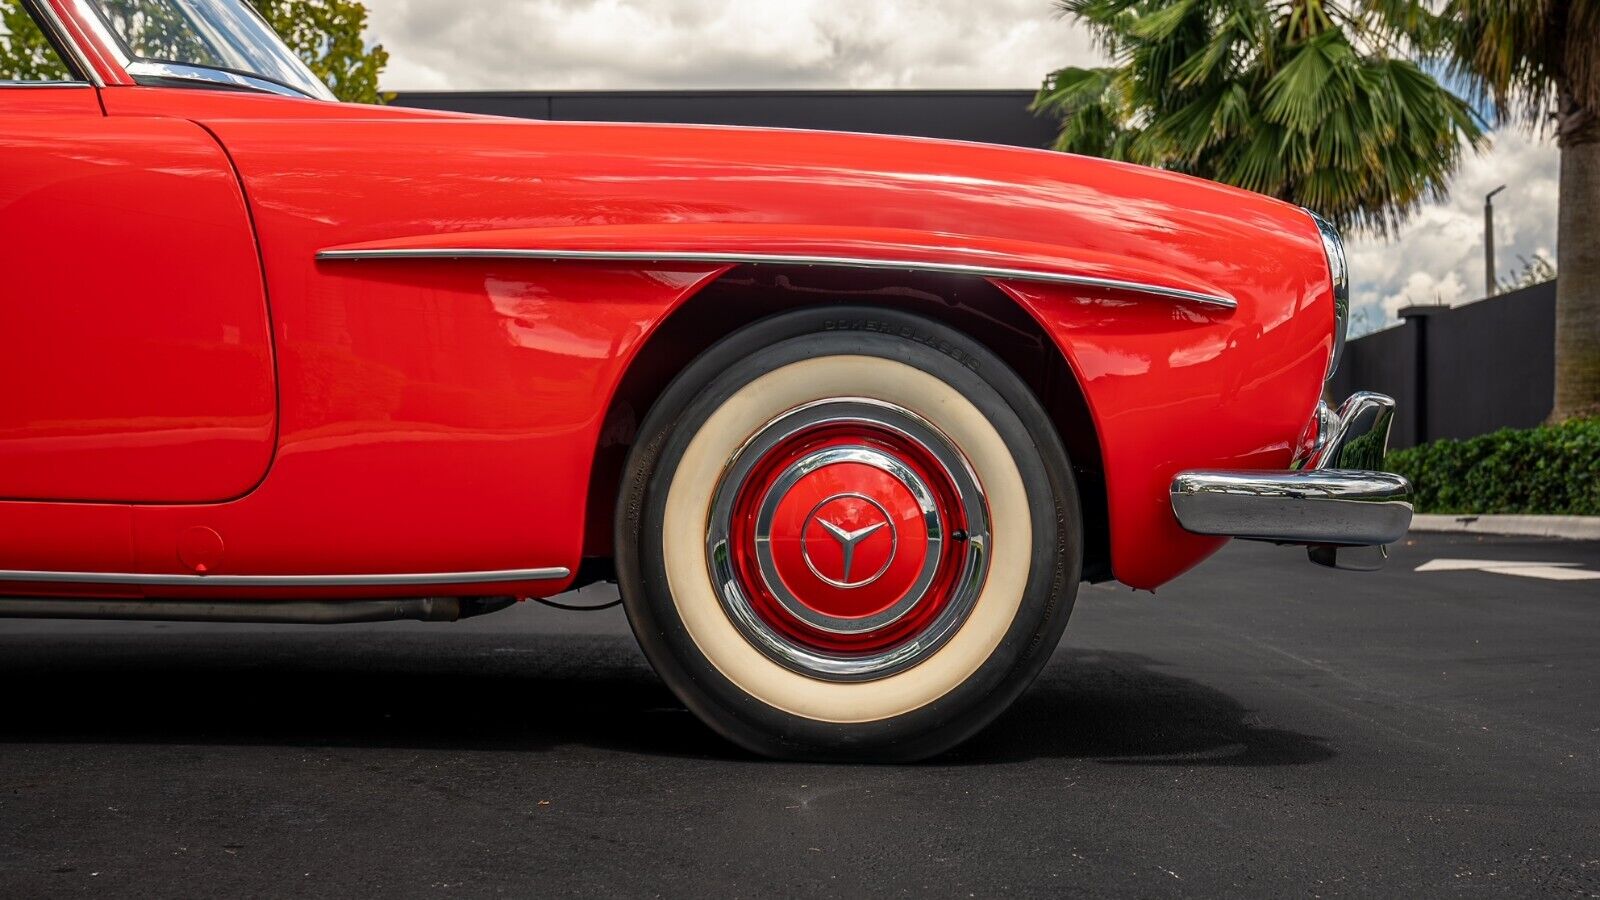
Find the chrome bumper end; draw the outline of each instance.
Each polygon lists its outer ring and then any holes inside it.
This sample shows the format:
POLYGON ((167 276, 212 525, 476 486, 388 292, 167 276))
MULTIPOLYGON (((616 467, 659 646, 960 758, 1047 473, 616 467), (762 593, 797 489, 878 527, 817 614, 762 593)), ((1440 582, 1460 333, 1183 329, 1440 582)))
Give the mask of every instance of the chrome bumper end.
POLYGON ((1376 470, 1385 455, 1394 408, 1394 400, 1378 394, 1357 393, 1343 403, 1337 413, 1319 412, 1320 430, 1316 447, 1290 471, 1205 470, 1181 472, 1171 484, 1171 506, 1181 526, 1194 533, 1309 546, 1312 561, 1337 568, 1374 569, 1386 555, 1383 546, 1403 538, 1412 520, 1412 487, 1404 477, 1376 470))
POLYGON ((1411 485, 1401 476, 1380 472, 1340 470, 1318 470, 1299 472, 1202 471, 1181 473, 1171 486, 1173 508, 1184 528, 1196 533, 1293 544, 1325 544, 1367 546, 1392 543, 1405 535, 1412 517, 1411 485))

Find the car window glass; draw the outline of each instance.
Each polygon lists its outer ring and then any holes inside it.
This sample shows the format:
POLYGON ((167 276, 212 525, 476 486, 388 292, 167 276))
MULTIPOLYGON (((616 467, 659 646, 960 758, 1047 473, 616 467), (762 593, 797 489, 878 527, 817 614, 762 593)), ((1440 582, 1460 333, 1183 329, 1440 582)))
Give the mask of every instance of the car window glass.
POLYGON ((270 28, 243 0, 93 0, 93 5, 129 54, 137 59, 202 67, 251 75, 316 96, 325 93, 326 89, 270 28))
POLYGON ((0 82, 44 83, 76 81, 75 77, 19 0, 0 0, 0 82))

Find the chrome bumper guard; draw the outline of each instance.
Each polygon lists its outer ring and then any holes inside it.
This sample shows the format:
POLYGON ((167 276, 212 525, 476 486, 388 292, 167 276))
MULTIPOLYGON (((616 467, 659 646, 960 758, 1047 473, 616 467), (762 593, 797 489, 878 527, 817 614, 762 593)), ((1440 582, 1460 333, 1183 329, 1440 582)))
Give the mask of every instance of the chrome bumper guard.
POLYGON ((1371 569, 1381 565, 1387 554, 1384 546, 1403 537, 1412 521, 1412 486, 1403 476, 1378 471, 1386 454, 1395 401, 1380 394, 1363 392, 1352 395, 1334 412, 1319 407, 1318 439, 1315 448, 1290 471, 1211 470, 1180 472, 1171 485, 1171 505, 1183 528, 1201 534, 1308 546, 1311 561, 1336 568, 1371 569))

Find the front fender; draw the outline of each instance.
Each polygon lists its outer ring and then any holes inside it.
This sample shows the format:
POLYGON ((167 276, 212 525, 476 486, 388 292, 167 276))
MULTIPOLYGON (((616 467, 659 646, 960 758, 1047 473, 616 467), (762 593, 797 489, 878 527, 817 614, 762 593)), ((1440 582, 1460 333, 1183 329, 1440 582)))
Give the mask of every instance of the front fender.
POLYGON ((909 229, 690 222, 595 226, 514 228, 414 235, 326 247, 316 255, 326 264, 372 260, 528 259, 570 263, 805 265, 921 271, 985 277, 1018 302, 1050 334, 1081 383, 1102 442, 1114 574, 1133 587, 1154 588, 1192 567, 1225 542, 1183 531, 1171 512, 1167 488, 1178 471, 1195 468, 1281 468, 1287 465, 1318 395, 1326 362, 1327 323, 1297 313, 1326 299, 1326 274, 1313 254, 1281 253, 1270 267, 1236 268, 1232 291, 1158 261, 1159 253, 1139 258, 1063 245, 909 229))
MULTIPOLYGON (((265 268, 284 401, 277 466, 264 487, 295 495, 283 508, 339 516, 339 535, 384 525, 385 552, 495 569, 505 562, 451 516, 491 502, 524 529, 530 519, 485 472, 484 458, 526 479, 513 485, 540 500, 539 535, 508 535, 506 548, 554 566, 572 554, 582 519, 581 482, 608 397, 639 340, 730 262, 773 256, 852 261, 877 268, 979 272, 1013 293, 1045 326, 1081 377, 1106 441, 1118 577, 1148 587, 1194 563, 1212 545, 1179 532, 1158 482, 1178 466, 1209 469, 1252 459, 1277 467, 1313 406, 1331 350, 1332 304, 1320 237, 1306 213, 1279 201, 1168 172, 1043 151, 875 136, 699 127, 458 119, 292 117, 299 105, 227 104, 213 97, 195 114, 228 149, 249 199, 265 268), (401 443, 405 467, 394 483, 424 482, 439 504, 400 503, 401 491, 366 491, 381 440, 385 455, 401 443), (385 255, 458 256, 463 249, 511 259, 385 267, 338 259, 385 255), (586 258, 684 254, 688 262, 524 264, 515 258, 586 258), (427 469, 441 439, 453 446, 450 466, 427 469), (444 393, 471 399, 470 419, 444 393), (528 482, 529 458, 549 460, 528 482)), ((307 559, 328 560, 336 545, 307 533, 307 559)), ((253 543, 229 538, 230 556, 253 543)))
POLYGON ((1312 265, 1293 266, 1287 263, 1273 278, 1292 272, 1296 283, 1280 293, 1263 293, 1255 284, 1233 311, 1201 306, 1161 306, 1053 285, 1001 281, 998 286, 1031 313, 1060 348, 1081 385, 1100 437, 1107 496, 1113 571, 1118 580, 1137 588, 1153 589, 1194 566, 1225 544, 1225 539, 1194 534, 1181 528, 1170 506, 1169 488, 1178 472, 1192 468, 1287 469, 1318 400, 1327 363, 1327 319, 1297 312, 1329 303, 1326 277, 1312 265))

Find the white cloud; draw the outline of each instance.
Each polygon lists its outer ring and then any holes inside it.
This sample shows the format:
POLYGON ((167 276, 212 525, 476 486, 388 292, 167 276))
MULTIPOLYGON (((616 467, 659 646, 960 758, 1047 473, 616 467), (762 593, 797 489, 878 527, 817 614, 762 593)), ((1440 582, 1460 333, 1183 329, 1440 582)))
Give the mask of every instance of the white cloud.
POLYGON ((901 0, 892 3, 857 0, 470 0, 370 0, 371 36, 389 48, 393 58, 383 80, 386 89, 524 89, 765 88, 1034 88, 1053 67, 1098 60, 1084 29, 1056 16, 1050 0, 901 0))
MULTIPOLYGON (((1032 88, 1053 68, 1102 62, 1085 29, 1056 15, 1051 0, 369 0, 371 37, 385 44, 393 56, 383 80, 386 89, 913 88, 1032 88)), ((1464 162, 1447 202, 1423 209, 1392 242, 1361 238, 1351 243, 1353 302, 1372 328, 1392 320, 1396 309, 1414 303, 1465 302, 1482 296, 1482 197, 1502 182, 1511 186, 1497 198, 1497 258, 1502 276, 1517 268, 1517 257, 1540 253, 1554 259, 1557 161, 1554 143, 1509 130, 1497 136, 1492 150, 1464 162)))
POLYGON ((1393 321, 1396 310, 1412 304, 1457 303, 1478 299, 1484 295, 1483 198, 1487 192, 1504 183, 1509 187, 1495 198, 1496 267, 1502 279, 1520 268, 1518 256, 1542 255, 1555 261, 1558 155, 1553 140, 1533 137, 1513 128, 1495 133, 1493 147, 1482 155, 1468 158, 1453 181, 1449 201, 1422 209, 1394 240, 1358 239, 1351 242, 1352 304, 1371 329, 1393 321))

